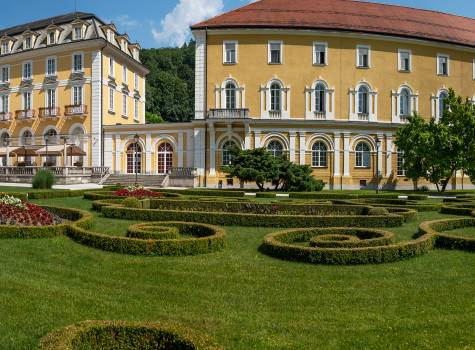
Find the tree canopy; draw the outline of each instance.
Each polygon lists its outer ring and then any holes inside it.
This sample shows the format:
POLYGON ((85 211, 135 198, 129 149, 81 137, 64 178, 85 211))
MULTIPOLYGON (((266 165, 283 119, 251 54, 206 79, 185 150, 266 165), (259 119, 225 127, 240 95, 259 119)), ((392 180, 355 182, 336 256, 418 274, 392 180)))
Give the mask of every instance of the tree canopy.
POLYGON ((150 71, 146 81, 146 111, 162 117, 165 121, 172 122, 179 122, 190 121, 194 115, 194 77, 195 43, 192 41, 180 48, 141 49, 141 61, 150 71))

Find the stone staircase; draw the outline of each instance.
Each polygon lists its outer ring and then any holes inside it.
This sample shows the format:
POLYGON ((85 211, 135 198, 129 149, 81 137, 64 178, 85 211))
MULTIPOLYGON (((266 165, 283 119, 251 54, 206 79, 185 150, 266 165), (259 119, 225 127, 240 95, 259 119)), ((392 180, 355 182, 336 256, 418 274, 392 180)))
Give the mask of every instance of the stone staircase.
MULTIPOLYGON (((137 177, 137 183, 146 187, 164 187, 165 185, 164 183, 167 178, 167 175, 140 175, 140 173, 137 177)), ((126 185, 132 185, 136 183, 136 178, 134 174, 111 174, 101 185, 113 185, 117 184, 126 185)))

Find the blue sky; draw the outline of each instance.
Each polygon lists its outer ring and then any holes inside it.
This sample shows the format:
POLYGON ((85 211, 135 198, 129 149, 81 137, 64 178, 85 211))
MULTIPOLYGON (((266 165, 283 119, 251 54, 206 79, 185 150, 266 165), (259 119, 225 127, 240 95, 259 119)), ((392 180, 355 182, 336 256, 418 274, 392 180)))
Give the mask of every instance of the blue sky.
MULTIPOLYGON (((220 13, 249 3, 251 0, 102 0, 76 0, 78 11, 93 12, 106 21, 113 21, 121 32, 127 32, 132 40, 140 42, 143 47, 158 47, 179 45, 189 38, 188 28, 190 24, 211 17, 220 13)), ((4 28, 34 20, 74 11, 74 0, 24 0, 10 1, 2 0, 2 13, 9 16, 2 16, 1 26, 4 28)), ((448 12, 464 16, 475 18, 475 1, 471 0, 379 0, 381 2, 448 12)))

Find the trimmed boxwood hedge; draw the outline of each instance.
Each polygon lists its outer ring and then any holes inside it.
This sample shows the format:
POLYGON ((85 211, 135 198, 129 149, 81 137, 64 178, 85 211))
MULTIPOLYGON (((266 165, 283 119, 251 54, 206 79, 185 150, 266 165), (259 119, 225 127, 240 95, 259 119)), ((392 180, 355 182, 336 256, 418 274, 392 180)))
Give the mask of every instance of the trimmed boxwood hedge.
MULTIPOLYGON (((124 199, 125 197, 116 196, 114 193, 116 191, 106 191, 103 190, 99 191, 86 191, 82 194, 84 199, 93 200, 118 199, 124 199)), ((178 198, 183 196, 181 194, 175 193, 163 192, 160 190, 153 190, 158 192, 163 193, 165 197, 169 198, 178 198)))
POLYGON ((449 219, 426 222, 422 223, 419 228, 419 234, 430 234, 436 236, 436 247, 446 249, 455 249, 473 252, 475 251, 475 238, 469 237, 464 237, 448 232, 443 232, 446 231, 466 227, 475 227, 475 218, 471 218, 449 219))
POLYGON ((310 199, 346 199, 369 198, 393 198, 397 199, 400 194, 394 193, 367 194, 363 193, 359 194, 353 193, 340 193, 336 191, 334 192, 289 192, 289 198, 310 199))
POLYGON ((45 238, 49 238, 59 236, 65 233, 71 222, 73 222, 84 227, 90 227, 92 224, 92 215, 88 212, 76 209, 64 208, 48 206, 41 206, 50 212, 55 214, 65 220, 63 223, 57 225, 41 226, 29 226, 7 225, 0 225, 0 239, 22 239, 45 238))
POLYGON ((276 198, 276 193, 274 192, 259 192, 255 193, 256 198, 276 198))
POLYGON ((309 243, 311 247, 330 248, 349 248, 364 247, 388 245, 394 242, 394 234, 390 232, 386 231, 371 229, 366 229, 362 228, 358 229, 354 228, 325 228, 321 229, 314 229, 311 231, 313 236, 309 237, 309 243))
POLYGON ((129 226, 127 232, 127 237, 133 238, 146 239, 179 239, 180 235, 179 228, 172 226, 168 226, 163 223, 156 225, 152 223, 142 223, 129 226))
POLYGON ((334 216, 298 215, 257 214, 230 212, 188 211, 180 210, 138 209, 132 210, 119 206, 104 206, 100 209, 105 217, 112 218, 140 221, 161 221, 170 220, 188 222, 196 222, 227 226, 282 227, 286 227, 290 228, 295 227, 392 227, 401 226, 405 220, 403 216, 394 214, 386 216, 350 215, 334 216))
POLYGON ((475 203, 471 202, 467 202, 465 203, 461 203, 445 205, 441 208, 441 213, 446 214, 455 215, 470 216, 475 210, 475 203))
POLYGON ((164 323, 109 321, 85 321, 59 329, 52 332, 40 340, 39 350, 89 350, 93 349, 148 350, 163 349, 176 350, 218 350, 222 349, 208 336, 179 324, 169 323, 164 323))
POLYGON ((245 197, 245 191, 237 190, 223 190, 201 189, 185 189, 181 190, 167 189, 157 189, 157 191, 165 193, 172 193, 191 196, 206 196, 229 197, 245 197))
MULTIPOLYGON (((322 232, 321 229, 309 228, 311 229, 297 229, 278 232, 266 235, 260 248, 262 252, 268 255, 285 260, 296 261, 318 264, 346 265, 386 263, 393 262, 418 256, 426 253, 434 247, 434 236, 430 234, 423 235, 416 239, 408 241, 393 244, 367 247, 349 248, 325 248, 304 246, 296 243, 308 241, 312 237, 322 232)), ((340 231, 336 228, 332 228, 333 232, 347 232, 344 228, 340 231)))
POLYGON ((195 237, 175 239, 144 239, 115 236, 94 232, 77 225, 69 225, 67 232, 68 237, 77 242, 94 248, 117 253, 136 255, 170 255, 177 256, 201 254, 215 252, 221 250, 225 247, 225 233, 223 229, 214 226, 194 223, 176 222, 165 221, 148 224, 157 226, 161 225, 178 227, 180 233, 191 235, 192 233, 195 237))

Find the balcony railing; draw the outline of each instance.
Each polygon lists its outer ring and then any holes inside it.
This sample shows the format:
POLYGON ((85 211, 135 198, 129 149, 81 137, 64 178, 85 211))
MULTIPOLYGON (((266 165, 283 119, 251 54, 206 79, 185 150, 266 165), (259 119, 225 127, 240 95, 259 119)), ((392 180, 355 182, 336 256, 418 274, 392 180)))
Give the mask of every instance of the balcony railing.
POLYGON ((82 115, 87 114, 87 105, 68 105, 70 106, 65 106, 65 115, 67 116, 82 115))
POLYGON ((272 119, 281 119, 282 115, 282 114, 280 110, 274 111, 276 110, 272 111, 273 110, 269 111, 269 118, 272 119))
POLYGON ((409 115, 400 115, 399 118, 401 123, 407 123, 408 121, 409 115))
POLYGON ((216 119, 244 119, 249 117, 249 110, 247 109, 210 109, 208 115, 209 118, 216 119))
POLYGON ((0 112, 0 122, 5 121, 10 121, 11 119, 11 112, 0 112))
POLYGON ((326 119, 326 112, 320 111, 315 111, 314 113, 315 119, 319 120, 323 120, 326 119))
POLYGON ((369 114, 367 113, 358 113, 358 120, 361 121, 369 121, 369 114))
POLYGON ((31 119, 35 117, 35 110, 29 109, 26 109, 22 110, 18 110, 15 112, 16 118, 22 120, 26 120, 31 119))
POLYGON ((44 107, 39 109, 39 116, 42 117, 58 117, 60 114, 60 108, 58 107, 44 107))

